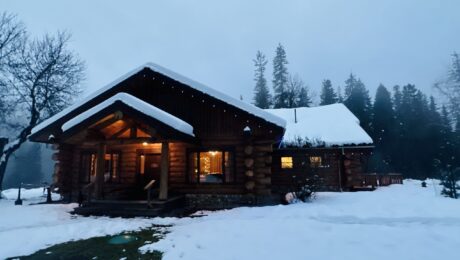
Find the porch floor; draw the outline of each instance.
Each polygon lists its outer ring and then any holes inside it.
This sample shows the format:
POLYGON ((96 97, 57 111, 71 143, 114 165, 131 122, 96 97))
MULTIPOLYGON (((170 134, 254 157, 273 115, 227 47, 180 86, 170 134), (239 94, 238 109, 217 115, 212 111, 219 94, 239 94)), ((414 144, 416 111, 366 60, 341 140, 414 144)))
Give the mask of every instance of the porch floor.
POLYGON ((166 200, 162 200, 154 199, 150 201, 151 205, 149 208, 147 200, 94 200, 88 203, 88 202, 83 203, 80 207, 75 208, 73 212, 75 214, 86 216, 98 216, 121 217, 147 217, 170 216, 180 216, 184 214, 185 208, 185 198, 182 194, 177 196, 174 196, 166 200))

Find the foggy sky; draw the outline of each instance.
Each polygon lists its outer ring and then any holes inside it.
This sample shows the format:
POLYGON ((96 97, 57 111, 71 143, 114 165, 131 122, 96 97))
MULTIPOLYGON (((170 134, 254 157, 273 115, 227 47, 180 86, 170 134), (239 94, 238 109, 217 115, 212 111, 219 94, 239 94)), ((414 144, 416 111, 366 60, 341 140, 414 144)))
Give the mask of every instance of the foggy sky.
POLYGON ((341 85, 351 72, 357 74, 371 90, 372 95, 379 82, 389 87, 398 84, 412 83, 430 93, 433 83, 444 75, 450 62, 450 53, 460 50, 460 0, 436 0, 334 1, 330 0, 304 1, 221 1, 103 1, 10 1, 0 0, 0 9, 16 13, 35 37, 47 32, 53 33, 59 30, 69 30, 73 35, 71 45, 87 64, 86 94, 105 85, 126 72, 148 61, 154 62, 235 97, 242 94, 247 102, 252 98, 253 80, 253 59, 257 50, 264 52, 270 61, 266 77, 271 83, 271 63, 276 45, 281 42, 286 48, 290 72, 298 75, 317 93, 322 80, 327 77, 332 80, 334 87, 341 85))

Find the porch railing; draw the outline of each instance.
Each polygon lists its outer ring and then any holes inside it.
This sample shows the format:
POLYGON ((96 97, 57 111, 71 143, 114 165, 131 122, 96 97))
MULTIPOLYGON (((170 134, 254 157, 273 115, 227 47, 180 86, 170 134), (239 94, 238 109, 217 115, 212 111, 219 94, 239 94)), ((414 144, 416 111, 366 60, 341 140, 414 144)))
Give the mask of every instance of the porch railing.
POLYGON ((147 192, 147 203, 148 207, 152 207, 151 200, 151 195, 153 186, 156 181, 157 180, 152 179, 144 188, 147 192))
POLYGON ((403 184, 403 178, 402 174, 396 173, 390 173, 388 174, 383 175, 375 174, 363 174, 362 177, 362 182, 361 182, 363 186, 370 186, 374 187, 381 186, 387 186, 393 184, 403 184))

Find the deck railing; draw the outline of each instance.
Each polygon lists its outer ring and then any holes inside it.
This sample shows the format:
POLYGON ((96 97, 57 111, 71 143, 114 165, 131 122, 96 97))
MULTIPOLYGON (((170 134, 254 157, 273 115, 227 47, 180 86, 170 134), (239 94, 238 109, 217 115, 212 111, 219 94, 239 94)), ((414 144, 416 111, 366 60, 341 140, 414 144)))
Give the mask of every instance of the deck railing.
POLYGON ((391 173, 383 175, 377 174, 363 174, 362 177, 362 182, 363 186, 370 186, 374 187, 381 186, 387 186, 393 184, 403 184, 403 178, 402 174, 396 173, 391 173))

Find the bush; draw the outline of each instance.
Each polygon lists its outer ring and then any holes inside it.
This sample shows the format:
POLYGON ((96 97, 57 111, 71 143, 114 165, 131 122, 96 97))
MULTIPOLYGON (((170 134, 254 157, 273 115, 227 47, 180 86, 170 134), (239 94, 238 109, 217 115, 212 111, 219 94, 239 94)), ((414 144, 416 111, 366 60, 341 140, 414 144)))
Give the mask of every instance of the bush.
POLYGON ((441 176, 441 185, 443 185, 443 189, 441 193, 444 196, 456 199, 460 196, 459 192, 460 190, 460 184, 459 186, 458 182, 460 179, 460 167, 455 168, 457 169, 453 169, 449 166, 446 170, 442 171, 441 176))
POLYGON ((293 187, 291 192, 287 193, 285 197, 285 201, 289 204, 299 202, 299 201, 306 202, 315 198, 315 194, 322 188, 323 182, 322 178, 317 175, 313 175, 312 177, 302 178, 296 177, 298 176, 293 176, 293 187))

